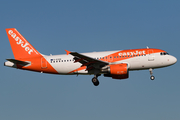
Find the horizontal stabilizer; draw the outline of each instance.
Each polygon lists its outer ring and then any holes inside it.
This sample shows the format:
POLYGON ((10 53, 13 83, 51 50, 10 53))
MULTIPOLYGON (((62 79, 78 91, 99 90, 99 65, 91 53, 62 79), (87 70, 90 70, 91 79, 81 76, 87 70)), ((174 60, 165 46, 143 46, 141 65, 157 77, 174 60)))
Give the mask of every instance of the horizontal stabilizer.
POLYGON ((27 65, 32 64, 30 62, 22 61, 14 59, 7 59, 5 60, 9 60, 3 64, 6 66, 11 67, 16 67, 14 68, 18 67, 16 65, 26 66, 27 65))
POLYGON ((22 61, 14 59, 5 59, 16 64, 25 65, 23 66, 30 64, 29 62, 22 61))

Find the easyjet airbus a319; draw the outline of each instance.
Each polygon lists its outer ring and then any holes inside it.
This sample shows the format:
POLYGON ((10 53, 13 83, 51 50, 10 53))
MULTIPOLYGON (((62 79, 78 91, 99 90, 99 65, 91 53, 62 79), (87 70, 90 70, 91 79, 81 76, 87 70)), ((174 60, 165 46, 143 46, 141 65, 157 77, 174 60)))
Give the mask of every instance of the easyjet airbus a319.
POLYGON ((154 81, 155 77, 151 74, 153 74, 152 70, 156 68, 166 67, 175 64, 177 60, 174 56, 169 55, 166 51, 159 49, 146 48, 142 49, 134 49, 114 51, 98 52, 85 53, 81 53, 73 52, 66 50, 67 54, 59 55, 51 55, 49 56, 41 54, 14 28, 10 28, 6 29, 7 35, 14 55, 14 59, 7 59, 7 62, 4 63, 5 66, 26 70, 34 71, 44 73, 56 74, 63 75, 70 75, 77 74, 88 75, 93 74, 94 76, 92 79, 93 84, 98 87, 99 83, 98 78, 102 73, 106 77, 111 77, 114 79, 125 79, 129 77, 129 71, 138 70, 142 70, 149 69, 151 77, 149 78, 154 81))

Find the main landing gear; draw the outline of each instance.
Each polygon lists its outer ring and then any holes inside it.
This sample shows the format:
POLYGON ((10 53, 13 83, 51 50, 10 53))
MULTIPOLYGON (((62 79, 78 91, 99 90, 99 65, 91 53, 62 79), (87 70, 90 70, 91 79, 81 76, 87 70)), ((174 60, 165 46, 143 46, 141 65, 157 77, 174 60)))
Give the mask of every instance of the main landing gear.
POLYGON ((99 84, 99 82, 97 78, 99 78, 97 77, 101 75, 94 75, 94 77, 92 79, 93 84, 96 86, 100 85, 99 84))
POLYGON ((151 68, 149 69, 151 77, 149 78, 152 80, 156 79, 155 78, 152 74, 153 74, 153 70, 152 72, 153 69, 151 68))

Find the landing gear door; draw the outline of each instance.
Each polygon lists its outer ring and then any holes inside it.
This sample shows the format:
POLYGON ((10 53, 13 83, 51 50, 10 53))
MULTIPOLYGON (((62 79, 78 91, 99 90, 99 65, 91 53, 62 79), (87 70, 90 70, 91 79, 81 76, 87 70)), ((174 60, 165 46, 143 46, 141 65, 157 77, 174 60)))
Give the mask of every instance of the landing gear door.
POLYGON ((148 50, 148 61, 154 61, 154 59, 153 50, 148 50))
POLYGON ((47 68, 47 62, 45 58, 43 56, 41 59, 41 68, 43 69, 47 68))

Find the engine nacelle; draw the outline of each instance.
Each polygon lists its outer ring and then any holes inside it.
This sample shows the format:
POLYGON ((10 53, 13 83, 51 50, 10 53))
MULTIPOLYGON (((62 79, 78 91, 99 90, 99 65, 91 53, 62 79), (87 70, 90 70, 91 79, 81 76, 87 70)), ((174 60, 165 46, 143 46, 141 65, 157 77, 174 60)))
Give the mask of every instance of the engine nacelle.
POLYGON ((125 79, 129 77, 128 64, 123 63, 121 64, 115 64, 109 65, 109 71, 108 69, 109 73, 108 74, 104 74, 105 77, 112 77, 114 79, 125 79))

